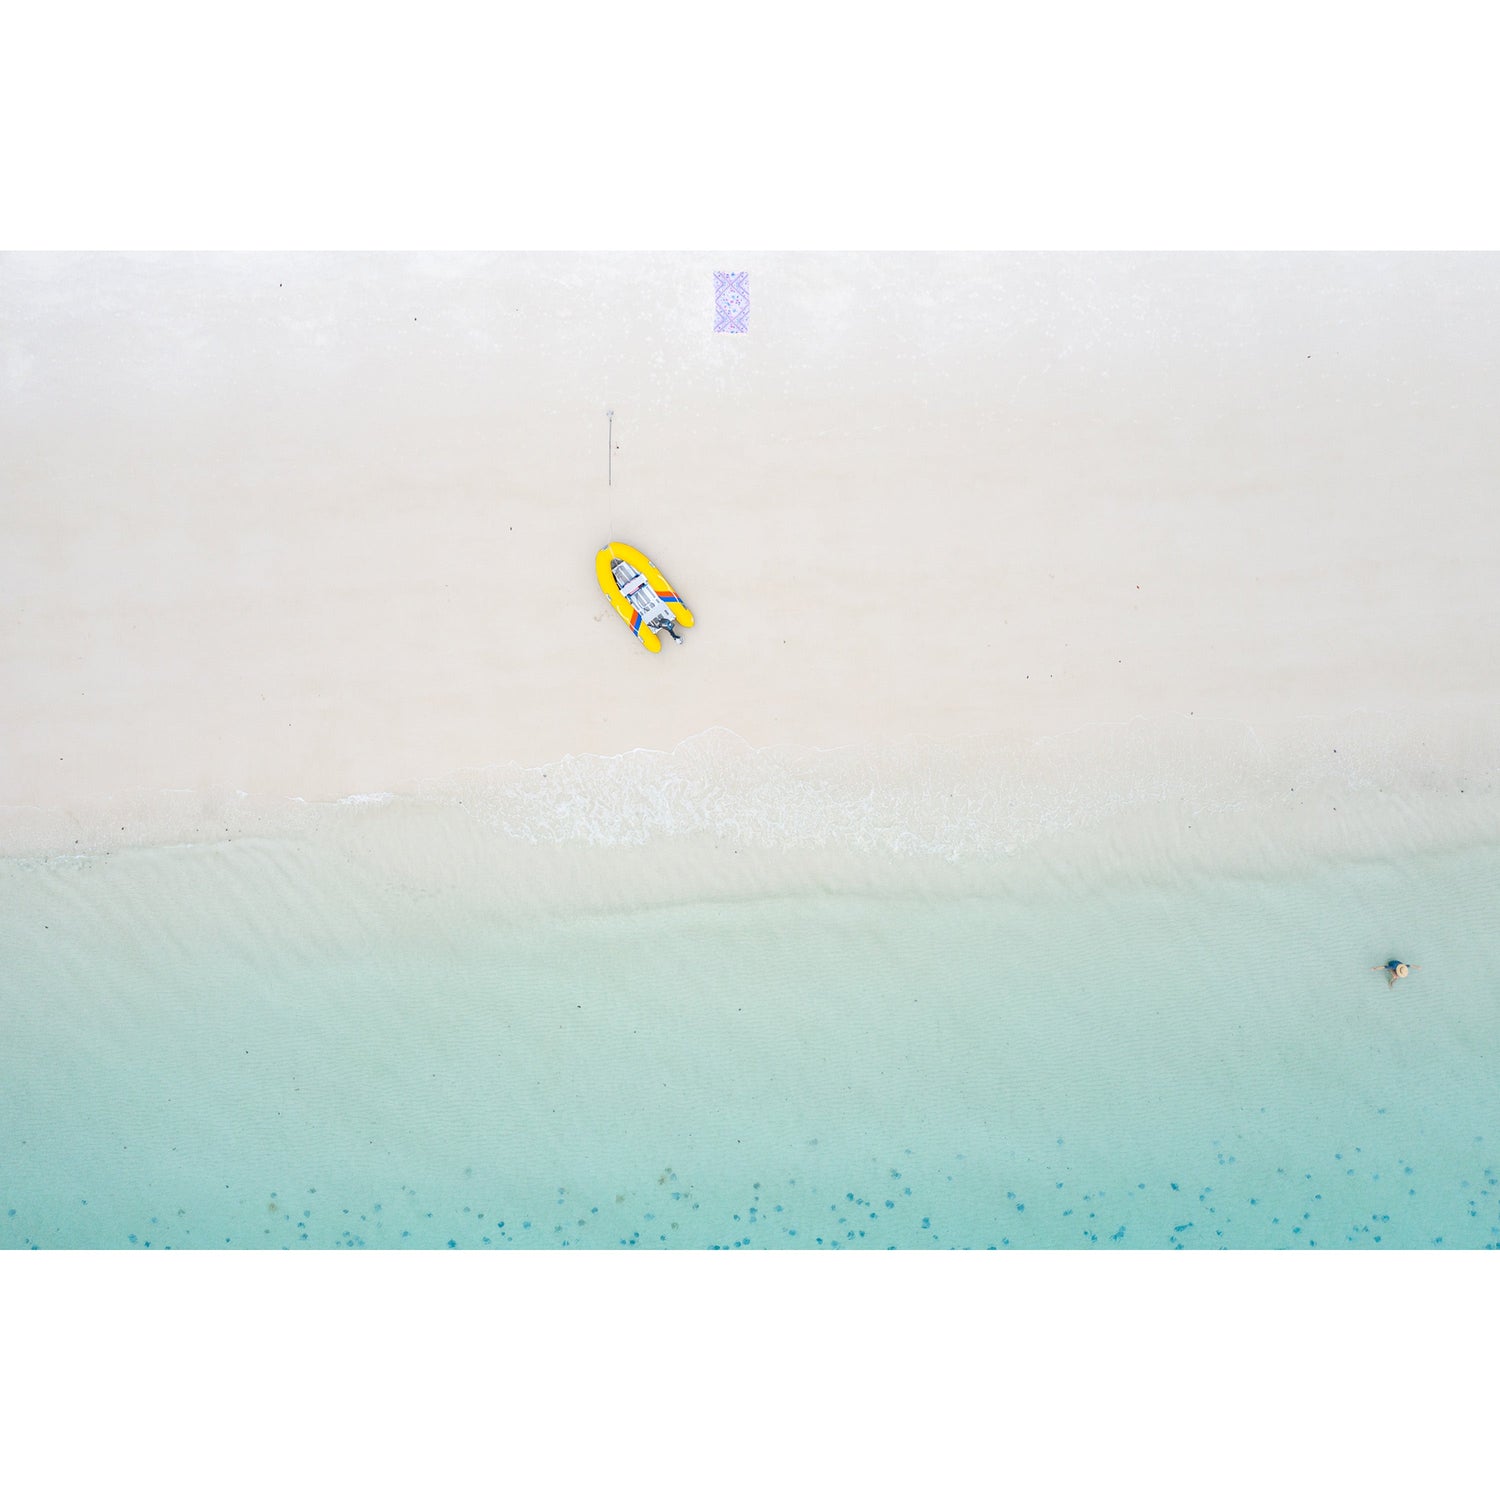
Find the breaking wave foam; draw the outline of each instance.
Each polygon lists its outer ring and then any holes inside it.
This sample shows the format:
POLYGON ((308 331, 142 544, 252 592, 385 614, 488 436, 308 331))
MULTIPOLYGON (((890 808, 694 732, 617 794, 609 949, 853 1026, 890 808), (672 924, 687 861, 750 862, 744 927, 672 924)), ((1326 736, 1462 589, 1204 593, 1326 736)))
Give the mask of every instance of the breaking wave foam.
MULTIPOLYGON (((1382 791, 1410 775, 1410 762, 1382 719, 1304 726, 1270 739, 1242 724, 1193 721, 1107 725, 1022 744, 975 740, 940 743, 915 741, 874 749, 755 748, 728 730, 711 728, 666 751, 639 750, 615 756, 578 755, 535 768, 497 768, 423 784, 422 797, 465 805, 503 835, 528 842, 638 847, 660 838, 704 836, 754 847, 824 849, 959 858, 1012 852, 1048 834, 1087 827, 1135 807, 1176 803, 1188 817, 1241 812, 1273 804, 1292 806, 1321 796, 1382 791)), ((1421 762, 1428 783, 1455 783, 1487 773, 1469 754, 1467 767, 1450 760, 1421 762)))
POLYGON ((1183 719, 1101 724, 1033 741, 974 738, 829 749, 753 746, 727 729, 707 729, 669 750, 637 750, 617 755, 575 755, 541 766, 498 765, 451 774, 396 792, 355 793, 327 802, 236 792, 165 791, 118 798, 91 809, 3 808, 0 838, 8 852, 60 854, 262 835, 296 837, 322 827, 355 835, 426 811, 478 833, 538 846, 637 849, 670 839, 708 840, 738 849, 837 851, 959 860, 1006 855, 1042 840, 1156 809, 1181 829, 1215 818, 1287 834, 1311 828, 1322 842, 1360 822, 1368 844, 1383 821, 1419 830, 1419 837, 1472 840, 1500 827, 1500 736, 1488 722, 1409 725, 1394 716, 1367 714, 1341 720, 1306 720, 1271 731, 1236 722, 1183 719))

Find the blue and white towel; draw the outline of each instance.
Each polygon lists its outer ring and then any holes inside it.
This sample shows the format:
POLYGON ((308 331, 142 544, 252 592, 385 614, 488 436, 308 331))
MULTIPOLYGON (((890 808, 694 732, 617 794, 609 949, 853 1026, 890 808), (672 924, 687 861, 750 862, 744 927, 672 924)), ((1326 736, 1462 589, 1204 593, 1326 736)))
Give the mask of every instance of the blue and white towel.
POLYGON ((714 275, 715 291, 715 322, 714 329, 715 333, 744 334, 748 332, 749 295, 748 272, 725 272, 715 271, 714 275))

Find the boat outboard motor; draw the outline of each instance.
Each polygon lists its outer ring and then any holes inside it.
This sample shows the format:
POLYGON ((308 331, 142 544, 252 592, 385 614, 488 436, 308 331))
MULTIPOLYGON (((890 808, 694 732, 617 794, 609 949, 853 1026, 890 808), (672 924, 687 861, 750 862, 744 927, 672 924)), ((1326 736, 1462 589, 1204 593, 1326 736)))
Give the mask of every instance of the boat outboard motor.
POLYGON ((655 593, 644 575, 623 561, 616 559, 611 566, 611 572, 623 596, 638 613, 643 627, 658 631, 666 630, 679 645, 683 639, 677 634, 675 618, 667 604, 655 593))

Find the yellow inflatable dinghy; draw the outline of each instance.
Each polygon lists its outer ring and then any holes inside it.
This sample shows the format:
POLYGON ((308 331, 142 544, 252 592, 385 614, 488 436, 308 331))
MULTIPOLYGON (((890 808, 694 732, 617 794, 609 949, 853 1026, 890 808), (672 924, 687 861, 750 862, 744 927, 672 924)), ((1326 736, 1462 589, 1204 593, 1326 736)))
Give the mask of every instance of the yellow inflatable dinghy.
POLYGON ((657 631, 664 630, 680 644, 682 639, 677 633, 675 626, 693 627, 694 616, 663 575, 643 553, 627 544, 612 541, 596 555, 596 573, 600 588, 646 649, 655 653, 662 649, 657 631))

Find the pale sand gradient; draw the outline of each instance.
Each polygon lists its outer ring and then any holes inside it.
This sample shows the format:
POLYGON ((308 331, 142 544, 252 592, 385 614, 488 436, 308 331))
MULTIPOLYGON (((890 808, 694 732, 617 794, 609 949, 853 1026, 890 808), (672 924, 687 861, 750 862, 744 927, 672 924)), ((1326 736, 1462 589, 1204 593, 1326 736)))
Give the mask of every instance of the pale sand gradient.
POLYGON ((1366 710, 1442 719, 1490 711, 1500 664, 1500 256, 774 256, 725 253, 648 256, 10 256, 0 259, 0 804, 64 808, 104 794, 172 787, 320 798, 405 786, 461 768, 671 745, 718 724, 758 745, 878 743, 906 733, 1040 735, 1133 716, 1213 716, 1258 724, 1366 710), (613 534, 655 557, 699 617, 685 645, 648 657, 606 607, 593 578, 593 552, 613 534), (750 336, 712 334, 712 270, 751 271, 750 336), (606 407, 615 410, 614 486, 606 486, 606 407))

